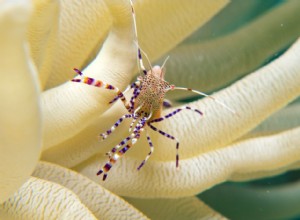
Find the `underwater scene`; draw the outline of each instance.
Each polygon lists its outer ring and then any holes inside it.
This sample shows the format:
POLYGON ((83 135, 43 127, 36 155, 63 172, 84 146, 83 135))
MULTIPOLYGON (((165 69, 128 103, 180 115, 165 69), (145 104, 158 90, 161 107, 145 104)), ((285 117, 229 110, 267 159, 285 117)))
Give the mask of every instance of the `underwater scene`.
POLYGON ((0 4, 0 62, 2 80, 0 82, 0 220, 118 219, 191 220, 195 219, 292 220, 300 219, 300 12, 300 0, 163 0, 94 0, 90 1, 44 0, 2 0, 0 4))

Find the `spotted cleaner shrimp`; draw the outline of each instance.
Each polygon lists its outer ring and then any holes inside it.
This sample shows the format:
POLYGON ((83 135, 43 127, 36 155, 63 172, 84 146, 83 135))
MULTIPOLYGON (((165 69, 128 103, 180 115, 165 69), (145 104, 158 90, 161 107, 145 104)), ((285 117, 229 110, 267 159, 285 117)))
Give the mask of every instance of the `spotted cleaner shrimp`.
POLYGON ((176 167, 179 167, 179 142, 177 138, 155 127, 154 124, 170 118, 184 110, 189 110, 194 112, 203 117, 203 112, 197 109, 187 106, 180 107, 168 114, 162 116, 162 107, 171 105, 165 98, 165 96, 168 91, 179 90, 185 90, 210 98, 230 111, 235 114, 235 111, 213 97, 199 91, 193 89, 175 86, 164 80, 165 72, 165 68, 164 67, 169 57, 163 62, 162 66, 156 66, 152 67, 146 53, 139 47, 135 12, 132 1, 130 0, 134 28, 135 42, 137 49, 137 53, 138 65, 142 72, 142 76, 137 77, 136 81, 127 87, 125 91, 121 92, 117 87, 96 79, 85 76, 83 74, 80 70, 74 68, 75 72, 79 74, 80 78, 76 78, 72 79, 73 82, 82 83, 92 86, 112 90, 116 95, 116 97, 108 103, 111 104, 120 99, 123 103, 128 112, 128 113, 119 118, 117 122, 107 131, 99 135, 100 139, 103 140, 107 138, 125 119, 132 119, 129 130, 131 134, 114 147, 108 152, 107 151, 108 160, 104 165, 97 173, 97 175, 103 174, 103 182, 107 177, 108 173, 117 160, 127 152, 138 140, 141 136, 142 132, 146 131, 146 137, 150 150, 148 154, 142 162, 137 168, 138 171, 143 167, 154 151, 154 147, 151 139, 148 133, 148 128, 176 142, 176 167), (144 65, 142 55, 145 56, 150 66, 150 70, 147 71, 144 65), (133 90, 129 102, 124 95, 128 90, 133 90))

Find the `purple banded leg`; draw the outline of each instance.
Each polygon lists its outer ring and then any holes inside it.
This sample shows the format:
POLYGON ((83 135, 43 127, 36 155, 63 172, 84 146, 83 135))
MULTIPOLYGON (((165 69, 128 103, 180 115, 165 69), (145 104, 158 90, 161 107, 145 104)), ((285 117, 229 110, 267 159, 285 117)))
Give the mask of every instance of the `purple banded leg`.
POLYGON ((117 150, 127 143, 129 141, 134 138, 136 134, 134 133, 132 133, 132 134, 128 136, 124 139, 117 145, 114 147, 108 152, 105 154, 109 156, 109 158, 113 156, 117 151, 117 150))
POLYGON ((140 93, 140 89, 138 88, 137 87, 134 91, 132 96, 130 100, 130 111, 133 111, 134 109, 134 105, 136 97, 137 98, 140 93))
MULTIPOLYGON (((103 167, 97 172, 97 175, 102 175, 100 174, 104 173, 103 177, 103 181, 105 181, 107 177, 107 173, 109 172, 112 167, 116 162, 124 153, 119 154, 119 152, 118 152, 114 154, 110 157, 109 156, 109 161, 107 161, 103 167)), ((125 152, 134 144, 130 144, 130 143, 128 144, 121 150, 126 149, 125 152)))
MULTIPOLYGON (((136 132, 133 139, 132 137, 131 143, 128 144, 120 150, 116 152, 112 155, 109 157, 109 161, 97 172, 97 175, 102 175, 100 174, 104 173, 103 177, 103 181, 105 181, 107 177, 107 174, 112 167, 117 161, 120 157, 124 155, 137 141, 140 137, 140 133, 143 131, 143 127, 142 126, 137 132, 137 134, 136 132)), ((143 126, 146 124, 144 122, 143 126)))
POLYGON ((150 157, 154 151, 154 149, 153 144, 149 135, 148 136, 148 131, 147 134, 147 140, 150 147, 150 151, 146 157, 143 161, 138 167, 137 170, 140 170, 144 165, 150 157))
POLYGON ((152 125, 150 124, 153 122, 148 122, 147 125, 153 130, 168 138, 176 141, 176 167, 179 167, 179 152, 178 154, 179 148, 179 141, 173 136, 159 129, 158 129, 152 125))
POLYGON ((193 108, 192 108, 188 106, 184 106, 180 108, 179 108, 172 112, 162 117, 154 119, 148 123, 153 123, 163 121, 165 119, 167 119, 173 116, 183 110, 185 110, 185 109, 194 111, 202 116, 203 114, 200 110, 193 108))
POLYGON ((74 67, 74 71, 79 74, 82 78, 75 78, 71 80, 73 82, 82 83, 93 86, 110 90, 114 91, 121 100, 128 111, 129 111, 130 106, 126 99, 124 95, 118 88, 104 82, 96 79, 84 76, 83 77, 83 73, 79 70, 75 68, 74 67))
POLYGON ((134 124, 138 118, 139 117, 135 115, 134 117, 133 115, 133 119, 131 123, 129 129, 129 133, 131 131, 134 124))
POLYGON ((134 132, 124 139, 117 145, 111 149, 112 150, 106 153, 109 157, 112 157, 113 153, 114 155, 118 149, 124 145, 129 141, 133 139, 139 131, 139 130, 143 128, 145 124, 145 122, 141 119, 137 124, 135 128, 134 127, 134 132))
MULTIPOLYGON (((122 93, 124 94, 130 89, 134 88, 138 88, 140 84, 140 82, 138 79, 137 81, 133 83, 125 89, 122 93)), ((116 96, 113 100, 108 103, 111 104, 117 101, 120 97, 118 96, 116 96)))
POLYGON ((119 119, 110 129, 105 132, 100 134, 99 136, 101 141, 107 138, 109 134, 110 135, 124 120, 125 119, 130 118, 133 116, 130 114, 126 114, 124 115, 120 118, 119 119))
POLYGON ((133 132, 136 133, 138 133, 143 130, 144 127, 147 119, 145 118, 147 117, 143 117, 136 125, 134 128, 133 132))

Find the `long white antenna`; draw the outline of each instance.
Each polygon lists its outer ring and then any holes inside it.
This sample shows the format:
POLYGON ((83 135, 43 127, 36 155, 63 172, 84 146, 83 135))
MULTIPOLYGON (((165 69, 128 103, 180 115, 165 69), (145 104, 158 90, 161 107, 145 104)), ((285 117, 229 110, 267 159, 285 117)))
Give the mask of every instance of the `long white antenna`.
POLYGON ((137 43, 138 42, 134 42, 136 43, 136 45, 144 55, 146 58, 148 64, 152 71, 152 69, 153 69, 150 61, 145 51, 141 48, 139 46, 137 43))
POLYGON ((144 66, 142 58, 141 51, 138 40, 138 35, 136 22, 135 11, 134 9, 132 0, 129 0, 131 6, 132 12, 133 23, 134 25, 135 40, 138 50, 138 58, 139 64, 142 70, 145 75, 147 74, 147 72, 144 66))
POLYGON ((212 96, 209 95, 199 91, 188 88, 181 87, 177 87, 173 86, 175 87, 171 87, 171 90, 181 90, 190 91, 195 93, 209 98, 214 100, 217 103, 225 108, 229 111, 232 112, 232 113, 237 115, 236 111, 235 111, 222 102, 221 102, 212 96))
POLYGON ((161 67, 161 69, 163 69, 170 56, 167 56, 163 63, 161 67))

